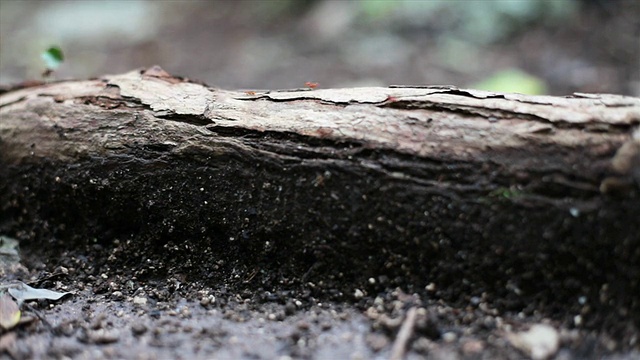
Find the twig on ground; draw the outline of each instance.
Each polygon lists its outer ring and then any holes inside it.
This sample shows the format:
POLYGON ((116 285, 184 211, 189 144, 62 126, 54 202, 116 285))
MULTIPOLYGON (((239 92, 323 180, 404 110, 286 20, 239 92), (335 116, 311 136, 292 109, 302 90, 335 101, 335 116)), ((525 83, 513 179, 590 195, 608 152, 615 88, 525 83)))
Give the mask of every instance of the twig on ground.
POLYGON ((390 360, 402 360, 404 357, 409 339, 410 339, 413 334, 414 326, 416 321, 417 309, 416 307, 413 307, 408 310, 404 321, 397 335, 391 350, 390 360))

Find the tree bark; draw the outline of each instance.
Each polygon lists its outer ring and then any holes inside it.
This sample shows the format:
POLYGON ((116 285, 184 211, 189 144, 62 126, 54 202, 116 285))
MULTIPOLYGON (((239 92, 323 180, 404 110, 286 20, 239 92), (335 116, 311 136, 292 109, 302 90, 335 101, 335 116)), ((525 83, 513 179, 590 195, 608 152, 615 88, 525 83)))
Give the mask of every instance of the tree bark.
POLYGON ((308 286, 340 299, 357 288, 372 290, 396 286, 464 304, 477 295, 492 299, 497 306, 518 311, 545 303, 548 309, 575 307, 583 296, 592 312, 601 314, 611 309, 639 320, 640 265, 640 99, 613 95, 579 94, 564 98, 495 93, 444 86, 268 91, 230 91, 212 88, 153 69, 85 81, 68 81, 12 90, 0 95, 0 232, 22 238, 27 247, 60 246, 66 249, 94 239, 103 244, 131 242, 129 257, 165 256, 166 271, 179 270, 194 279, 225 282, 233 286, 256 282, 264 287, 308 286))

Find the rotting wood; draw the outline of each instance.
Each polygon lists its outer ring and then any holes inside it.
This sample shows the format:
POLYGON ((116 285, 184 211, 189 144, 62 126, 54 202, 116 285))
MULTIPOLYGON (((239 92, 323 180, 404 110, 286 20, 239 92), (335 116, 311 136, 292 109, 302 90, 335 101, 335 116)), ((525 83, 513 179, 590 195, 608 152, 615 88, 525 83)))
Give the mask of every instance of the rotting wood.
POLYGON ((370 289, 397 286, 421 292, 432 282, 438 290, 429 295, 462 302, 483 293, 511 311, 526 309, 533 302, 576 308, 578 296, 587 297, 591 309, 616 309, 637 319, 640 305, 631 295, 640 291, 640 196, 640 99, 615 95, 577 94, 565 98, 495 93, 444 86, 266 91, 230 91, 205 87, 154 68, 85 81, 67 81, 8 91, 0 96, 0 231, 34 244, 55 237, 68 244, 93 238, 105 243, 114 239, 139 241, 141 251, 163 248, 169 265, 199 279, 205 275, 234 284, 230 272, 244 271, 244 280, 271 286, 336 286, 345 295, 355 288, 370 289), (186 250, 170 250, 183 243, 189 244, 186 250))

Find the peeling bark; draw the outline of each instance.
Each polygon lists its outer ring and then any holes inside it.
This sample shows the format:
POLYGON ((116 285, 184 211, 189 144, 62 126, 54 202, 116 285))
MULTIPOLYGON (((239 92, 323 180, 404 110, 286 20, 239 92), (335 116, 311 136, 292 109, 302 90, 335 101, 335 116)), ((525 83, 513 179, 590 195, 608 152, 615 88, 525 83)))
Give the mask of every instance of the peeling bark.
MULTIPOLYGON (((66 246, 95 238, 104 245, 115 240, 136 242, 129 256, 143 260, 150 253, 166 257, 167 271, 178 269, 194 279, 285 287, 313 284, 313 288, 339 289, 330 295, 338 298, 356 288, 374 290, 396 286, 463 303, 475 296, 490 297, 498 307, 520 311, 542 303, 550 314, 558 308, 576 308, 578 297, 585 296, 592 312, 603 315, 613 308, 638 320, 640 265, 640 99, 604 94, 576 94, 566 98, 495 93, 444 86, 272 91, 230 91, 211 88, 152 69, 85 81, 67 81, 8 91, 0 96, 0 232, 23 238, 31 246, 55 239, 66 246)), ((594 324, 607 320, 594 315, 594 324)))

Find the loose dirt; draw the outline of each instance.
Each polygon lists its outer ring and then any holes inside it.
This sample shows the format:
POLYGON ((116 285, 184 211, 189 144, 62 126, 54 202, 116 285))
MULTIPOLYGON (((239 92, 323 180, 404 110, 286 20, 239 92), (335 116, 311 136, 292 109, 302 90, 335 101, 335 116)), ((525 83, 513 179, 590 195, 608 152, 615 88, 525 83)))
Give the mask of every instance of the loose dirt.
MULTIPOLYGON (((31 320, 3 333, 0 342, 4 358, 145 359, 299 359, 506 359, 535 358, 582 359, 593 358, 638 359, 637 334, 632 332, 614 334, 580 327, 580 313, 568 318, 535 310, 514 312, 495 309, 491 302, 481 297, 472 298, 465 306, 454 305, 430 295, 439 290, 431 286, 421 295, 408 293, 399 288, 372 293, 360 288, 349 294, 339 292, 336 282, 308 283, 290 288, 285 285, 267 289, 251 279, 252 274, 239 272, 227 278, 232 285, 213 281, 189 279, 182 267, 166 268, 167 262, 157 250, 148 251, 148 259, 133 264, 127 256, 136 252, 136 241, 116 242, 108 245, 88 244, 81 249, 22 248, 22 264, 5 268, 5 280, 19 278, 29 281, 31 286, 61 291, 73 291, 73 295, 57 301, 32 301, 23 306, 23 316, 31 320), (549 324, 537 338, 527 341, 525 330, 549 324)), ((293 283, 295 279, 281 279, 282 283, 293 283)), ((372 285, 379 279, 370 279, 372 285)))

